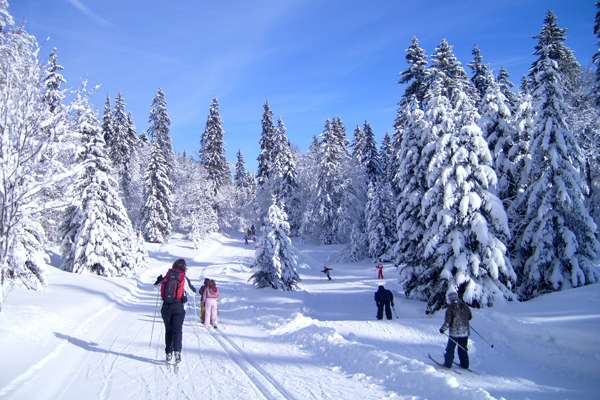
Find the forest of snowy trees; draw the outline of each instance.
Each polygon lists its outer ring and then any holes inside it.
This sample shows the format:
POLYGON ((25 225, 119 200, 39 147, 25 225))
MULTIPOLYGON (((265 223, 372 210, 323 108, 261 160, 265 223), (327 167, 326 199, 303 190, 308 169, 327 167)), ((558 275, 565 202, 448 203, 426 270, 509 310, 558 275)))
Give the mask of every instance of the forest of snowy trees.
POLYGON ((211 100, 196 151, 174 154, 166 94, 159 88, 150 104, 147 128, 138 132, 122 93, 105 100, 102 116, 96 113, 89 98, 96 92, 83 82, 77 89, 66 89, 57 49, 51 51, 47 64, 39 61, 37 40, 12 20, 6 0, 0 2, 0 261, 0 307, 8 289, 14 285, 35 289, 44 286, 49 244, 61 244, 64 270, 111 276, 130 276, 145 265, 144 241, 164 244, 174 232, 182 233, 198 244, 210 232, 231 229, 242 231, 255 224, 259 237, 253 278, 256 286, 292 290, 298 287, 298 256, 289 237, 346 245, 343 257, 354 262, 366 258, 389 260, 399 266, 399 278, 406 295, 427 301, 427 312, 434 312, 444 306, 446 293, 461 290, 470 306, 487 307, 500 300, 526 300, 546 292, 598 282, 600 201, 600 0, 593 30, 599 43, 592 70, 584 69, 566 43, 566 33, 550 10, 536 38, 531 68, 516 90, 505 68, 494 71, 484 61, 485 49, 473 48, 467 72, 444 38, 429 56, 414 37, 405 52, 406 67, 398 81, 404 88, 390 136, 386 133, 379 145, 369 121, 359 122, 350 136, 340 117, 329 117, 305 153, 291 144, 283 118, 275 119, 271 104, 264 102, 256 175, 247 170, 243 154, 239 150, 232 169, 225 155, 225 131, 217 97, 211 100))

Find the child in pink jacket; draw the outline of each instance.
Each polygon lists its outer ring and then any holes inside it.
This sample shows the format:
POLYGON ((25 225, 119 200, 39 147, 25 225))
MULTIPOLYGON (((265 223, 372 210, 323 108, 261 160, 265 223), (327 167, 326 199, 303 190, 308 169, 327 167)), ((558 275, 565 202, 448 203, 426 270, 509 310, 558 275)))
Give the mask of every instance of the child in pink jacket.
POLYGON ((209 280, 208 285, 204 291, 202 297, 205 302, 205 315, 204 324, 207 329, 210 323, 216 330, 217 326, 217 303, 219 296, 219 290, 214 280, 209 280))

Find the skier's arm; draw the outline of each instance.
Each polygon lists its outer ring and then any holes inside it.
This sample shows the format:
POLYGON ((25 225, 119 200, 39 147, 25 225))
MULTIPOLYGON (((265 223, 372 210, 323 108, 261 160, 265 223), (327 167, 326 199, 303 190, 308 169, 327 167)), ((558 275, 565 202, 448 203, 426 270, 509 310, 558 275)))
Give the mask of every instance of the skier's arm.
POLYGON ((444 333, 449 327, 451 322, 452 317, 450 308, 449 306, 446 310, 444 323, 440 329, 440 333, 444 333))
POLYGON ((188 284, 190 289, 195 293, 193 294, 197 293, 197 290, 193 285, 188 277, 186 275, 186 280, 188 284))
POLYGON ((162 275, 159 275, 156 280, 154 284, 154 286, 156 286, 161 283, 164 278, 162 275))

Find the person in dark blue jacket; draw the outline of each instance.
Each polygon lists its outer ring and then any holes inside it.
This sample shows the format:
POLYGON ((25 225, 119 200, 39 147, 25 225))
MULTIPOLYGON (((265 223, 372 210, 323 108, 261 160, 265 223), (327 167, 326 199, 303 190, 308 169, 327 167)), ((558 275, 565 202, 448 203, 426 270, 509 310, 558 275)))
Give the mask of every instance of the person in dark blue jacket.
POLYGON ((394 300, 393 293, 389 290, 385 289, 383 285, 379 285, 378 289, 375 293, 374 297, 377 307, 377 319, 382 321, 383 317, 383 312, 385 307, 385 313, 388 320, 392 320, 392 308, 394 305, 394 300))

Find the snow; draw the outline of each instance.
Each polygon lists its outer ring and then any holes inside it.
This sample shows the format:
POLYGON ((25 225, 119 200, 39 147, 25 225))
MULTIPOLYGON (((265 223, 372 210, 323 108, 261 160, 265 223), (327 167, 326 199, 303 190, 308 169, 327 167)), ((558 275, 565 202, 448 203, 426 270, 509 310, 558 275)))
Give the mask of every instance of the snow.
MULTIPOLYGON (((0 399, 186 399, 403 399, 407 398, 454 399, 596 399, 600 373, 600 284, 543 295, 526 302, 500 302, 492 309, 473 310, 473 326, 494 348, 476 335, 471 338, 471 368, 476 372, 439 370, 427 359, 427 352, 441 360, 446 338, 438 333, 444 313, 425 315, 426 303, 403 298, 396 283, 397 272, 391 265, 385 268, 386 282, 378 281, 370 262, 336 263, 342 245, 325 246, 296 242, 301 262, 311 266, 298 271, 302 279, 299 292, 254 288, 249 280, 254 248, 235 235, 211 234, 197 250, 192 242, 177 235, 167 244, 148 244, 149 266, 132 278, 112 278, 74 274, 50 267, 47 272, 48 287, 38 293, 15 288, 9 295, 0 319, 0 399), (205 277, 214 278, 221 289, 219 331, 201 328, 193 298, 188 302, 183 338, 183 361, 177 374, 163 365, 163 326, 158 315, 152 331, 157 292, 152 283, 176 258, 188 260, 188 275, 195 284, 205 277), (373 293, 381 283, 394 292, 399 319, 376 321, 373 293), (333 268, 331 282, 320 271, 325 262, 333 268)), ((61 259, 54 255, 52 265, 59 265, 61 259)))

